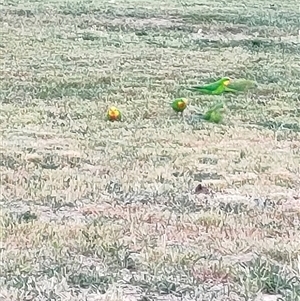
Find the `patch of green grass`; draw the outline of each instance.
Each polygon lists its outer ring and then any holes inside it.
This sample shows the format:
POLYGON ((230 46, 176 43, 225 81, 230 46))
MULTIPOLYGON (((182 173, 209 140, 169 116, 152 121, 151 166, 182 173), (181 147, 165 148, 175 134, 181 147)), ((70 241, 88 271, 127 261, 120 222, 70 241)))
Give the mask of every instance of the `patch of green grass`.
MULTIPOLYGON (((246 287, 251 290, 252 289, 268 294, 279 294, 291 300, 291 298, 297 298, 300 293, 300 280, 299 275, 290 275, 282 268, 278 265, 269 262, 258 257, 247 265, 243 267, 243 272, 239 271, 237 276, 239 281, 246 287)), ((247 296, 248 292, 245 292, 245 296, 247 296)))
POLYGON ((225 23, 234 24, 239 24, 246 25, 252 27, 260 26, 264 26, 280 28, 290 28, 297 29, 297 25, 299 24, 299 20, 296 12, 275 12, 271 10, 264 11, 260 12, 256 12, 256 15, 242 13, 238 13, 232 9, 226 13, 216 11, 216 10, 203 13, 190 13, 183 16, 184 20, 190 21, 195 24, 213 22, 225 23))

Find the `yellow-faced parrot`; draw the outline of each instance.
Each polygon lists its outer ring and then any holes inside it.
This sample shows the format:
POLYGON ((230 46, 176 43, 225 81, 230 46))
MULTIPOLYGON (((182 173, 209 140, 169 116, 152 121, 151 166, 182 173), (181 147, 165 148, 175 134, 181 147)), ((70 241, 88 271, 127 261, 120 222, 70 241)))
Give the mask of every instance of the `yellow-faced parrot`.
POLYGON ((174 100, 171 104, 172 109, 178 113, 184 113, 182 112, 186 109, 188 102, 189 101, 185 98, 178 98, 174 100))
POLYGON ((115 107, 110 107, 107 113, 107 119, 111 121, 120 121, 122 116, 120 111, 115 107))

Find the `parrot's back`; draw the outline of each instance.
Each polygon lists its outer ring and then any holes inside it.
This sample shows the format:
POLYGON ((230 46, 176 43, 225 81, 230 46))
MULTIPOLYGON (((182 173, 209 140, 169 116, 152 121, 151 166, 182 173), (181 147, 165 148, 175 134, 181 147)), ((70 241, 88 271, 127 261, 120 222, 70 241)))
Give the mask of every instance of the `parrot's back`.
POLYGON ((225 86, 224 86, 220 84, 216 89, 212 91, 212 94, 217 95, 218 95, 222 94, 225 90, 225 86))
POLYGON ((191 87, 198 90, 204 90, 213 91, 217 89, 220 85, 219 83, 215 82, 216 83, 206 84, 208 85, 196 86, 191 87))
POLYGON ((206 92, 213 92, 217 90, 219 91, 223 88, 222 81, 223 83, 223 79, 221 79, 217 81, 209 84, 198 86, 193 86, 192 89, 201 91, 206 92))

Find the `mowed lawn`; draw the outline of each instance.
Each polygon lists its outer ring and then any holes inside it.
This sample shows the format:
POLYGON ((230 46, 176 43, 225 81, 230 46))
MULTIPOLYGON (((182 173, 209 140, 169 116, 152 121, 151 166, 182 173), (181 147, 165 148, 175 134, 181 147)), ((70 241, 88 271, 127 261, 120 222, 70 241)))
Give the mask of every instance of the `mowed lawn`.
POLYGON ((73 1, 50 0, 46 1, 6 0, 1 3, 0 62, 1 66, 0 97, 0 124, 1 134, 0 157, 1 253, 0 280, 0 300, 124 301, 178 300, 231 300, 300 301, 300 23, 298 1, 216 1, 99 0, 73 1), (187 91, 186 87, 215 80, 223 76, 255 80, 258 87, 246 93, 207 96, 187 91), (224 101, 226 108, 223 121, 219 124, 201 121, 195 113, 207 111, 216 101, 224 101), (173 112, 169 102, 178 97, 188 97, 189 104, 182 117, 173 112), (117 106, 124 116, 121 122, 105 121, 106 110, 111 106, 117 106), (199 193, 194 192, 200 182, 204 189, 199 193))

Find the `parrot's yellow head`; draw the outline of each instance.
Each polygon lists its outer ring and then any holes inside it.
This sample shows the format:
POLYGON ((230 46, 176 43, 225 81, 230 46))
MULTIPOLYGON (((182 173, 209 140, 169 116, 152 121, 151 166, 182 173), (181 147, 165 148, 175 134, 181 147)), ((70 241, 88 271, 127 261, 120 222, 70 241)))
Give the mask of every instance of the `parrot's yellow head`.
POLYGON ((115 107, 110 107, 107 114, 109 120, 119 120, 121 116, 121 114, 119 110, 115 107))
POLYGON ((187 108, 186 107, 188 103, 188 100, 186 98, 182 98, 179 102, 178 100, 178 107, 181 109, 187 108))
POLYGON ((223 79, 223 84, 224 86, 228 86, 230 83, 230 78, 226 77, 223 79))

